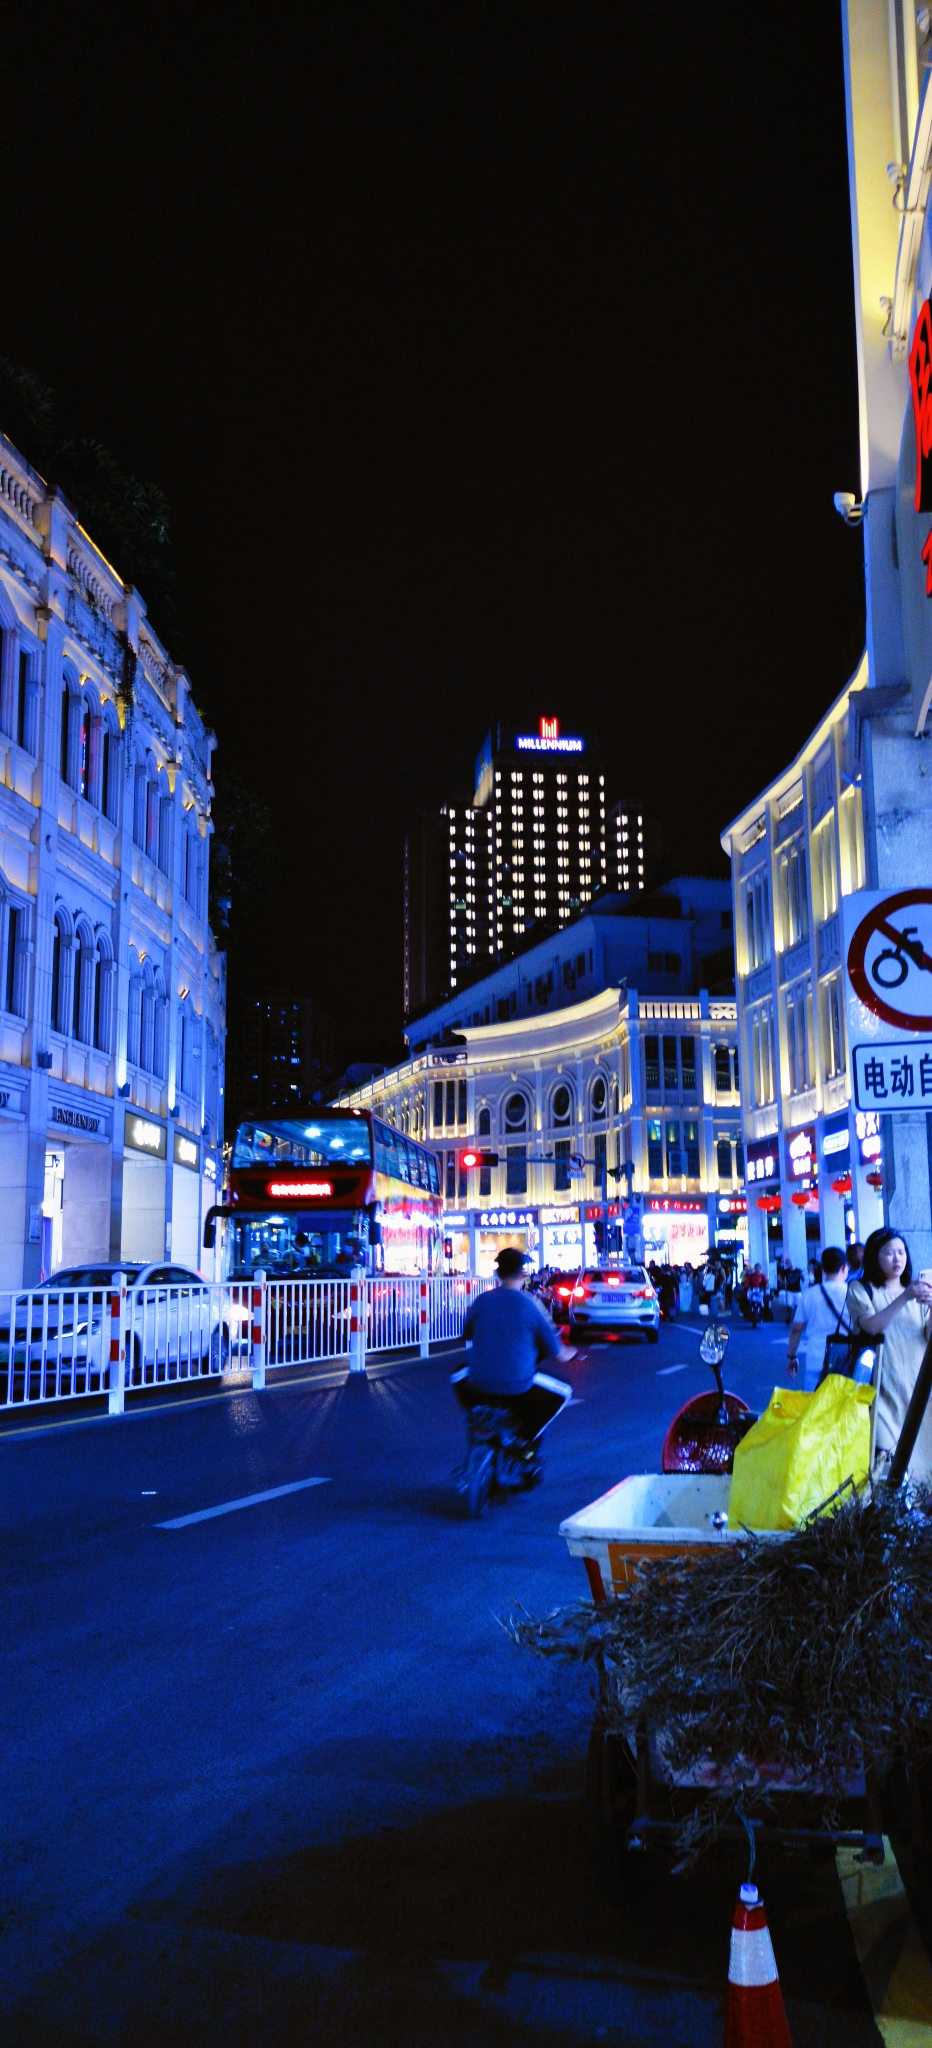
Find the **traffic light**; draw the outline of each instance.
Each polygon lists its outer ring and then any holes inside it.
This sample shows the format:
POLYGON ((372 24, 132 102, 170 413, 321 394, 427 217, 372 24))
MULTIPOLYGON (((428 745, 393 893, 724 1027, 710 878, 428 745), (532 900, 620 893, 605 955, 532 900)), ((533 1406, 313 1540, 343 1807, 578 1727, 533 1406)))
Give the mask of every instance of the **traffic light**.
POLYGON ((485 1167, 489 1168, 499 1166, 499 1155, 495 1152, 469 1148, 459 1153, 459 1166, 462 1171, 485 1167))

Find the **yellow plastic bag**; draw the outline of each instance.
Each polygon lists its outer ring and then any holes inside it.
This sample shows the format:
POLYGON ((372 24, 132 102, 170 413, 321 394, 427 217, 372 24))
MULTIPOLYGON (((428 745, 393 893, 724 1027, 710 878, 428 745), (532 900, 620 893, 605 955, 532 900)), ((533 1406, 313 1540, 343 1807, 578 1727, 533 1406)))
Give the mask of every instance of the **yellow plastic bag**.
POLYGON ((775 1388, 767 1409, 736 1448, 729 1511, 730 1526, 764 1530, 791 1530, 850 1478, 859 1490, 867 1481, 870 1458, 870 1406, 875 1390, 836 1374, 829 1374, 814 1393, 775 1388))

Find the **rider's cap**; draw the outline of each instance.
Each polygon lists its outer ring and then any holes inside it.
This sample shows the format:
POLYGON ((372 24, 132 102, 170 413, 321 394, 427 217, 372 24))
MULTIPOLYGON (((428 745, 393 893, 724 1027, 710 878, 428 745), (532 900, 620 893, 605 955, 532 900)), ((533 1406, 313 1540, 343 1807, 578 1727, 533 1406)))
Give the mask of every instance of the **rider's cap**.
POLYGON ((517 1247, 512 1246, 503 1248, 497 1255, 495 1262, 498 1274, 500 1279, 513 1277, 520 1273, 528 1262, 528 1255, 517 1247))

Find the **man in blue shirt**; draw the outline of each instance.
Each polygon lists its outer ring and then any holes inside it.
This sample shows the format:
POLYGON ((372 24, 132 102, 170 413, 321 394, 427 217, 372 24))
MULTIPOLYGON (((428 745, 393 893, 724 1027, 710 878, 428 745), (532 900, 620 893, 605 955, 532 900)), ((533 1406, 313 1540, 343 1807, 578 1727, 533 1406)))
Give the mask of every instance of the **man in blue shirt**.
POLYGON ((464 1338, 471 1348, 469 1364, 452 1377, 459 1399, 466 1408, 481 1405, 507 1406, 526 1442, 532 1442, 571 1397, 572 1387, 537 1369, 545 1358, 568 1363, 577 1353, 564 1345, 551 1319, 522 1287, 526 1255, 512 1246, 499 1253, 496 1262, 499 1283, 497 1288, 478 1297, 469 1310, 464 1326, 464 1338))

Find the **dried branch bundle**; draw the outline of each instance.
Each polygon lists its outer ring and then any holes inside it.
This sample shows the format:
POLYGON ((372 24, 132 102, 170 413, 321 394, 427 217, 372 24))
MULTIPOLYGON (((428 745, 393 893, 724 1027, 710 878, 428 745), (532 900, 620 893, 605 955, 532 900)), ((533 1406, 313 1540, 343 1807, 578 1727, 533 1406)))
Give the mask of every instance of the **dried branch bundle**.
POLYGON ((871 1765, 883 1772, 894 1761, 916 1764, 932 1752, 932 1491, 913 1489, 908 1495, 879 1489, 871 1501, 850 1501, 776 1543, 750 1535, 698 1561, 682 1558, 646 1565, 635 1583, 600 1608, 583 1603, 536 1622, 519 1614, 505 1624, 514 1640, 536 1651, 604 1667, 609 1718, 628 1728, 642 1716, 664 1735, 664 1751, 675 1770, 710 1762, 738 1783, 755 1784, 762 1765, 807 1773, 828 1796, 841 1792, 849 1775, 871 1765))

